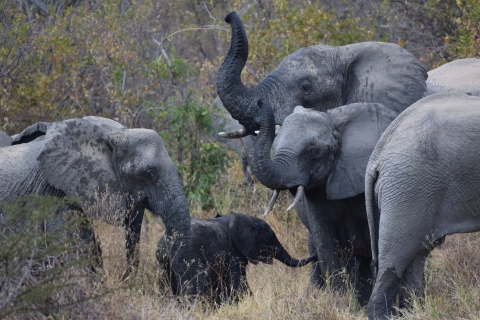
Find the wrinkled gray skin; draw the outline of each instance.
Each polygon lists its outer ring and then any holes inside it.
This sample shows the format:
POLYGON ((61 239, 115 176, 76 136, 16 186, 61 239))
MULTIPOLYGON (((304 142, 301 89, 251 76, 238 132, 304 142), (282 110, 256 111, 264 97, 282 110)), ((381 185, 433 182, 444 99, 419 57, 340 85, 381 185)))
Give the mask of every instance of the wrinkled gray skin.
POLYGON ((232 26, 231 47, 219 71, 217 79, 217 92, 225 107, 235 119, 251 132, 258 129, 259 125, 255 118, 258 114, 257 101, 262 98, 268 99, 272 105, 276 124, 283 124, 284 119, 299 105, 320 111, 324 111, 351 103, 362 102, 380 103, 398 113, 423 97, 426 87, 427 72, 417 59, 403 48, 391 43, 366 42, 336 47, 325 45, 319 45, 303 48, 291 54, 259 84, 253 88, 244 87, 240 75, 248 56, 248 42, 243 24, 235 12, 230 12, 224 20, 232 26))
POLYGON ((10 146, 12 142, 12 138, 9 135, 2 131, 0 131, 0 148, 8 146, 10 146))
POLYGON ((354 267, 360 272, 354 280, 360 302, 367 303, 370 293, 372 275, 370 269, 371 254, 364 196, 364 174, 369 157, 380 136, 395 117, 396 113, 380 104, 362 103, 351 104, 323 112, 299 107, 285 119, 283 126, 275 138, 273 113, 267 100, 259 100, 262 121, 260 132, 255 140, 250 159, 255 177, 263 184, 271 189, 280 190, 288 189, 295 196, 301 186, 305 187, 305 195, 295 207, 300 218, 310 232, 309 245, 311 252, 317 255, 318 261, 311 273, 311 284, 323 287, 328 272, 332 288, 340 289, 346 284, 340 276, 341 267, 345 267, 351 254, 355 266, 346 266, 350 271, 354 267), (272 142, 275 154, 274 159, 269 158, 272 142))
POLYGON ((469 58, 467 59, 461 59, 450 62, 428 72, 427 89, 427 95, 438 93, 464 93, 475 96, 480 96, 480 59, 469 58))
MULTIPOLYGON (((192 251, 193 257, 199 264, 196 269, 198 273, 197 284, 199 294, 209 302, 219 304, 223 302, 235 300, 251 292, 246 279, 246 267, 249 262, 256 264, 260 262, 272 264, 274 258, 291 267, 301 267, 317 259, 315 255, 299 260, 292 258, 280 243, 271 227, 263 220, 258 218, 239 213, 231 212, 230 215, 223 216, 219 215, 214 218, 205 220, 192 218, 192 251)), ((164 274, 165 278, 160 279, 160 285, 170 284, 174 293, 177 289, 177 282, 171 277, 170 260, 175 251, 169 249, 169 238, 164 235, 159 243, 156 255, 159 268, 166 271, 164 274)))
POLYGON ((138 263, 138 244, 144 209, 148 209, 154 214, 161 216, 166 226, 167 235, 180 234, 174 248, 180 248, 172 264, 176 276, 185 274, 186 267, 183 260, 190 260, 190 240, 191 234, 188 204, 182 188, 181 181, 159 135, 152 130, 140 129, 128 129, 115 121, 98 117, 86 117, 51 123, 36 123, 14 137, 13 146, 0 149, 0 201, 12 201, 25 195, 32 194, 61 197, 78 197, 78 207, 88 216, 101 218, 109 223, 125 225, 127 232, 126 244, 128 262, 135 267, 138 263))
MULTIPOLYGON (((252 179, 251 175, 248 171, 248 164, 247 153, 250 151, 253 144, 253 138, 250 134, 240 139, 229 139, 221 137, 215 134, 214 140, 219 141, 223 143, 237 154, 241 156, 241 161, 243 173, 245 178, 245 182, 248 184, 252 184, 252 179)), ((239 130, 244 128, 238 121, 232 118, 230 114, 223 109, 223 105, 219 97, 214 99, 213 104, 219 109, 225 112, 219 115, 217 111, 213 113, 212 122, 213 127, 216 129, 216 132, 223 131, 230 132, 239 130)))
POLYGON ((396 118, 383 134, 372 153, 366 172, 365 189, 366 205, 372 243, 372 255, 378 271, 375 285, 368 307, 369 319, 385 319, 394 313, 394 302, 405 274, 415 280, 408 289, 418 296, 423 296, 424 282, 423 270, 426 257, 431 249, 448 234, 480 231, 480 171, 477 166, 480 155, 480 98, 463 94, 437 94, 426 97, 414 104, 396 118))

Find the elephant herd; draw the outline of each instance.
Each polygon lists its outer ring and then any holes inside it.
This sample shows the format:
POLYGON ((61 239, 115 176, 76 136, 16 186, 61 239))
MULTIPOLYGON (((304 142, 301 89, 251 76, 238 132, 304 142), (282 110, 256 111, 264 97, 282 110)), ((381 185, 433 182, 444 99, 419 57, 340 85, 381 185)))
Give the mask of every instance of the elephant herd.
POLYGON ((217 92, 222 104, 245 129, 221 133, 222 137, 251 139, 248 150, 250 168, 257 180, 274 191, 267 214, 281 191, 286 190, 292 195, 292 205, 308 232, 309 258, 298 260, 292 258, 281 245, 272 229, 262 219, 237 213, 205 220, 191 218, 181 181, 159 135, 148 129, 128 129, 115 121, 98 117, 87 117, 50 123, 38 123, 11 137, 0 132, 0 201, 12 201, 28 194, 77 197, 79 209, 89 215, 126 228, 127 259, 131 268, 125 272, 125 278, 138 264, 138 245, 145 208, 162 218, 167 229, 158 246, 157 260, 173 292, 178 295, 203 296, 216 303, 250 292, 245 271, 248 263, 271 263, 273 258, 295 268, 311 263, 310 284, 320 288, 327 285, 341 293, 351 284, 361 305, 366 305, 369 319, 383 319, 395 315, 397 298, 401 307, 407 306, 412 293, 421 297, 424 293, 424 263, 431 250, 449 234, 480 231, 480 171, 477 166, 480 152, 480 59, 464 59, 452 62, 429 72, 407 51, 393 43, 367 42, 337 47, 319 45, 300 49, 289 56, 257 86, 250 88, 243 85, 240 76, 248 56, 248 41, 242 21, 233 11, 225 19, 232 27, 231 47, 218 73, 217 92), (346 269, 350 284, 341 279, 346 269), (352 252, 351 260, 338 252, 352 252), (104 215, 106 205, 114 215, 104 215), (275 125, 282 125, 277 134, 275 125))

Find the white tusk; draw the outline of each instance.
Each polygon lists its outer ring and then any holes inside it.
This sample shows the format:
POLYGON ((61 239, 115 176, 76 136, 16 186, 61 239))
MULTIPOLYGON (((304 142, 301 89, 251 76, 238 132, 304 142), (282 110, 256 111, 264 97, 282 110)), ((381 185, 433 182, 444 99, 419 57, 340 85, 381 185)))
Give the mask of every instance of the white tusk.
POLYGON ((280 125, 275 125, 275 135, 276 137, 278 133, 282 126, 280 125))
POLYGON ((296 195, 291 205, 287 208, 287 212, 293 209, 299 201, 303 198, 304 192, 304 186, 299 186, 297 189, 296 195))
POLYGON ((251 134, 251 133, 246 130, 243 128, 235 131, 222 132, 219 132, 218 135, 223 138, 230 139, 242 138, 251 134))
POLYGON ((264 214, 263 215, 264 218, 272 209, 278 197, 279 193, 279 191, 275 189, 270 200, 267 208, 266 209, 264 214))

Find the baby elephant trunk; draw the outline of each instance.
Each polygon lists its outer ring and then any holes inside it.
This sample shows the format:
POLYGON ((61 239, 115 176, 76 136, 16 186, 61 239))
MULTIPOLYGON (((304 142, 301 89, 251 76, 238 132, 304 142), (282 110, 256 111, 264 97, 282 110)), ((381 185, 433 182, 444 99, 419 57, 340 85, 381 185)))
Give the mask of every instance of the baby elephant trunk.
POLYGON ((308 264, 313 261, 314 261, 318 260, 315 254, 310 256, 307 258, 299 260, 292 257, 290 255, 281 245, 275 255, 275 258, 284 264, 290 267, 302 267, 308 264))

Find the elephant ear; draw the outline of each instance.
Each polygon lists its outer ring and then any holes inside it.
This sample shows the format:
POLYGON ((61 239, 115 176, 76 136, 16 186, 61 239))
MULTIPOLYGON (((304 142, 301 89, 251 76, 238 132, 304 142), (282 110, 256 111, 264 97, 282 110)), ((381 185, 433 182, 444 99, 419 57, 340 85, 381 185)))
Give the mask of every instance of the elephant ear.
POLYGON ((380 104, 362 103, 355 103, 326 111, 333 117, 337 129, 340 135, 340 148, 337 160, 328 178, 326 186, 327 192, 327 198, 331 200, 348 198, 363 193, 365 189, 365 173, 369 158, 377 142, 384 131, 388 126, 396 117, 396 113, 380 104))
POLYGON ((250 262, 254 264, 258 264, 259 256, 259 250, 257 247, 257 241, 256 228, 251 217, 247 215, 233 212, 230 213, 229 227, 233 241, 235 245, 242 255, 244 255, 250 262))
POLYGON ((115 146, 115 138, 125 127, 115 121, 98 117, 86 117, 81 119, 72 119, 59 122, 51 123, 46 134, 44 147, 37 159, 44 177, 50 185, 64 192, 67 196, 80 198, 80 205, 85 211, 85 206, 92 205, 103 193, 114 194, 121 192, 112 164, 113 150, 115 146))
POLYGON ((38 138, 38 137, 45 136, 48 129, 49 123, 45 122, 38 122, 28 127, 21 132, 17 134, 12 137, 12 145, 27 143, 34 140, 38 138))
POLYGON ((365 42, 339 47, 340 56, 346 59, 346 80, 343 91, 343 105, 360 102, 380 103, 392 110, 399 113, 415 102, 423 97, 426 91, 426 80, 428 76, 427 71, 416 58, 407 51, 395 44, 376 42, 365 42))

